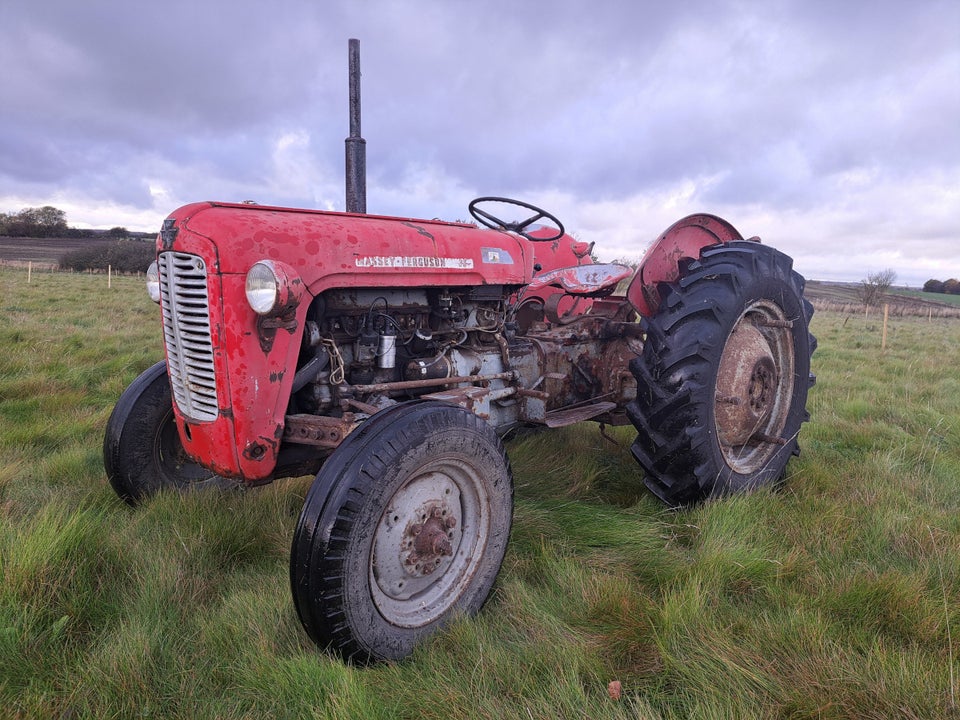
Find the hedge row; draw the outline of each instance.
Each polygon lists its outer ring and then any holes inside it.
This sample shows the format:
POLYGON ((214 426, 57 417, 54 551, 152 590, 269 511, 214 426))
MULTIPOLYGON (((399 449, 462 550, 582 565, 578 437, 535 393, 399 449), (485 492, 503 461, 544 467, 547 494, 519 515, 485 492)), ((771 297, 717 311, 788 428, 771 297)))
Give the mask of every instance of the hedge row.
POLYGON ((134 273, 145 272, 150 264, 155 258, 155 245, 153 241, 122 240, 115 243, 102 244, 70 251, 59 258, 60 269, 79 271, 107 271, 109 266, 116 273, 134 273))

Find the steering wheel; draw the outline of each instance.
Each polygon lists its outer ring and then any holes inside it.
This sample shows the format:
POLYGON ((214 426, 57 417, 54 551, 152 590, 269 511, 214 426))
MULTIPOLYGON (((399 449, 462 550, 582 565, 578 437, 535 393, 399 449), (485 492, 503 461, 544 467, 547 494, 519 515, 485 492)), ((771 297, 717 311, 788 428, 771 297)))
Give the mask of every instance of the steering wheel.
POLYGON ((551 242, 560 238, 564 233, 564 228, 562 224, 556 217, 542 209, 527 203, 512 199, 500 197, 480 197, 471 201, 468 206, 471 216, 481 224, 489 228, 514 232, 534 242, 551 242), (508 222, 477 206, 482 203, 499 203, 516 206, 533 212, 534 214, 524 220, 508 222), (540 235, 534 236, 526 232, 526 228, 542 219, 546 219, 557 226, 555 234, 547 236, 540 235))

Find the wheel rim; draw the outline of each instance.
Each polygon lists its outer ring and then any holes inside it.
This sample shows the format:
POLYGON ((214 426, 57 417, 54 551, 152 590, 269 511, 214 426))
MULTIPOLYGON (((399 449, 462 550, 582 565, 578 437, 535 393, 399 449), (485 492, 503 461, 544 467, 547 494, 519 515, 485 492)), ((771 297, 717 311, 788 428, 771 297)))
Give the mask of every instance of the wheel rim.
POLYGON ((789 414, 793 395, 794 363, 794 343, 791 322, 777 304, 769 301, 758 301, 748 306, 736 322, 727 339, 718 368, 715 402, 715 416, 718 442, 725 461, 732 470, 745 475, 761 471, 789 438, 782 437, 789 414))
POLYGON ((411 628, 427 625, 443 615, 458 601, 476 572, 488 540, 490 520, 489 497, 485 489, 481 469, 459 458, 445 458, 432 461, 421 468, 393 495, 375 530, 369 568, 370 585, 373 602, 384 619, 397 626, 411 628))

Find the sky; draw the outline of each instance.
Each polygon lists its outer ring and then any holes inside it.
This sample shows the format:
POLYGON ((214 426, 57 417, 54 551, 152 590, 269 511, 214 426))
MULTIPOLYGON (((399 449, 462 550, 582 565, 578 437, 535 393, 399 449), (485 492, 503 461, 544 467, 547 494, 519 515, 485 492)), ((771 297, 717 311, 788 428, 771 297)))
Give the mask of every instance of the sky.
POLYGON ((367 145, 367 212, 408 217, 466 219, 469 200, 482 194, 514 197, 550 210, 577 239, 593 242, 600 260, 635 259, 673 222, 693 212, 710 212, 794 257, 795 268, 809 279, 855 281, 891 268, 900 284, 918 286, 930 278, 960 277, 960 3, 955 0, 676 0, 667 3, 638 0, 207 0, 3 0, 0 4, 0 213, 51 204, 65 211, 70 226, 155 231, 174 208, 201 199, 344 210, 344 139, 348 133, 348 38, 359 38, 362 76, 362 133, 367 145))

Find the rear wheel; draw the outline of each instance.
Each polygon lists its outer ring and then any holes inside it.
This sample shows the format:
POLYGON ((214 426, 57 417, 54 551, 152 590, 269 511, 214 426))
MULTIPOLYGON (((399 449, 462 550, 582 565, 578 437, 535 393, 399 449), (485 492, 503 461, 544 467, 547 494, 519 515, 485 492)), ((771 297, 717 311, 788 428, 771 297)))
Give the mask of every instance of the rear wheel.
POLYGON ((398 660, 410 654, 416 644, 458 615, 478 612, 491 591, 505 553, 512 516, 512 474, 502 446, 493 429, 466 409, 434 402, 400 405, 380 412, 350 435, 325 462, 308 494, 293 539, 290 569, 292 595, 302 625, 317 645, 330 648, 352 661, 398 660))
POLYGON ((645 481, 651 492, 673 506, 770 484, 781 477, 791 456, 799 453, 797 438, 802 422, 807 421, 806 398, 814 377, 810 373, 810 355, 817 344, 807 328, 814 309, 803 297, 804 279, 793 270, 790 258, 768 246, 753 242, 734 242, 704 249, 699 260, 689 262, 676 282, 661 286, 662 301, 655 317, 647 319, 647 338, 641 356, 630 363, 637 382, 637 399, 626 408, 639 434, 631 450, 648 475, 645 481))
POLYGON ((223 488, 238 487, 238 482, 214 474, 191 459, 182 446, 174 418, 171 393, 165 362, 159 362, 141 374, 123 393, 114 408, 107 424, 103 450, 105 471, 115 492, 128 503, 133 504, 163 489, 183 491, 216 487, 223 488))

